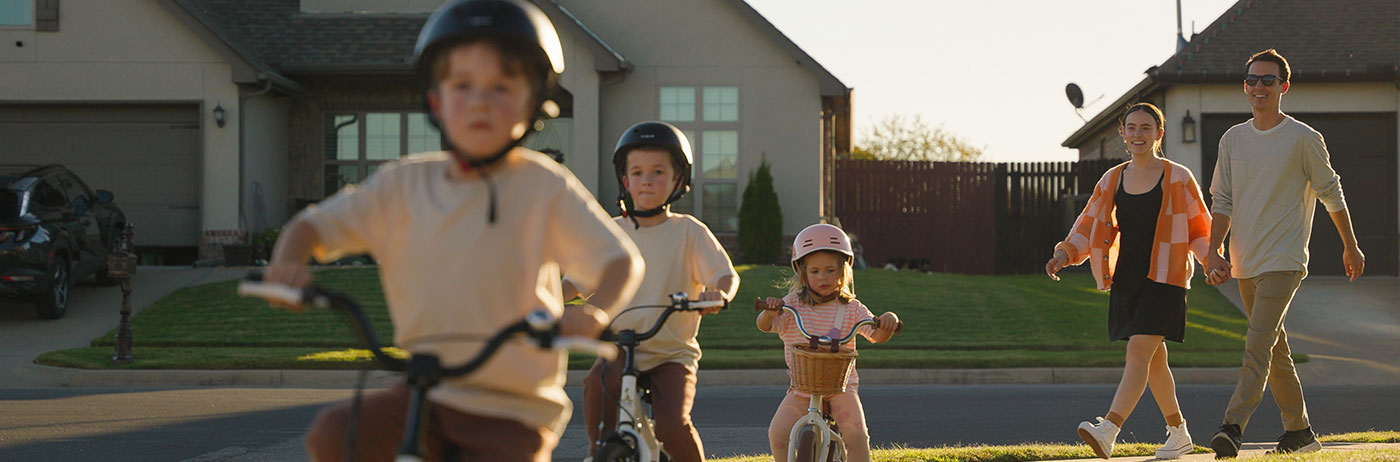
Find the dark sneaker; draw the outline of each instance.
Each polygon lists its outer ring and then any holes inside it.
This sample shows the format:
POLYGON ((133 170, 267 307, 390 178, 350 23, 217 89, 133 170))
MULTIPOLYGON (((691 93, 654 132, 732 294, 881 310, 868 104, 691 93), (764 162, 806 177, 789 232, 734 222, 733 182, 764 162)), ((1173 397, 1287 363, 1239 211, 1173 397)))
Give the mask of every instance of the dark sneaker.
POLYGON ((1210 445, 1215 454, 1215 459, 1230 458, 1237 457, 1241 443, 1241 430, 1238 424, 1222 424, 1211 440, 1210 445))
POLYGON ((1279 437, 1277 446, 1274 450, 1266 452, 1269 454, 1304 453, 1319 451, 1322 446, 1309 427, 1304 429, 1295 431, 1287 431, 1279 437))

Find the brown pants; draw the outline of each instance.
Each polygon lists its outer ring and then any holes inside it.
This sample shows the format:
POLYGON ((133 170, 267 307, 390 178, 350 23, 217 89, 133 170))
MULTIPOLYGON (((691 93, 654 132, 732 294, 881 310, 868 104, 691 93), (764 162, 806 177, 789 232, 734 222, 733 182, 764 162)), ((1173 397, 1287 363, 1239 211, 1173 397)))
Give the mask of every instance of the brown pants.
POLYGON ((1224 417, 1224 423, 1238 424, 1243 430, 1262 399, 1266 383, 1280 411, 1284 431, 1298 431, 1310 426, 1300 382, 1291 355, 1284 326, 1284 320, 1293 297, 1302 280, 1303 273, 1299 271, 1277 271, 1263 273, 1253 278, 1237 280, 1248 321, 1248 327, 1242 371, 1224 417))
MULTIPOLYGON (((699 462, 704 460, 701 439, 690 418, 696 387, 696 373, 683 364, 668 362, 646 371, 640 371, 639 377, 647 377, 651 383, 653 422, 657 439, 661 442, 666 453, 674 462, 699 462)), ((589 447, 590 457, 597 449, 595 444, 603 433, 602 428, 612 429, 616 426, 622 367, 622 360, 605 362, 598 360, 584 380, 584 403, 585 423, 590 443, 589 447)))
MULTIPOLYGON (((513 420, 468 414, 433 402, 430 406, 431 415, 426 437, 425 460, 440 461, 448 445, 455 446, 463 461, 517 461, 548 462, 556 440, 545 438, 541 430, 531 428, 513 420)), ((409 388, 402 383, 388 389, 364 395, 361 403, 355 451, 356 461, 392 461, 402 441, 409 399, 409 388)), ((344 461, 348 436, 351 404, 348 400, 323 408, 307 433, 306 446, 313 461, 344 461)))

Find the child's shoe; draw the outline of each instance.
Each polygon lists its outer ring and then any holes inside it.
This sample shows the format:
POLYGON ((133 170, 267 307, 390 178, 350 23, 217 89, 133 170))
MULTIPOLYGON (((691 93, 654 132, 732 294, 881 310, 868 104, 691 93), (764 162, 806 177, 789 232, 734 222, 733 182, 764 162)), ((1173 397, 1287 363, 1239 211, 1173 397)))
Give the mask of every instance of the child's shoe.
POLYGON ((1194 445, 1185 423, 1176 426, 1167 426, 1167 439, 1164 445, 1160 448, 1156 450, 1155 455, 1157 459, 1176 459, 1190 453, 1194 450, 1194 445))
POLYGON ((1091 448, 1100 457, 1106 459, 1110 458, 1115 444, 1116 438, 1120 431, 1119 426, 1102 417, 1097 417, 1098 423, 1094 424, 1087 421, 1081 422, 1078 427, 1078 434, 1091 448))

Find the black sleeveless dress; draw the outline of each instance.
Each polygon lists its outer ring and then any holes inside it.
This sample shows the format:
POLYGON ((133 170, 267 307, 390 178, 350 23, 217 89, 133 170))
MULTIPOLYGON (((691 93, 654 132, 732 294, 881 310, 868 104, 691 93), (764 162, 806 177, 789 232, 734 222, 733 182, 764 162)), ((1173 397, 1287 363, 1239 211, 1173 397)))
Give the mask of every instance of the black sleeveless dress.
POLYGON ((1148 279, 1157 221, 1162 201, 1162 180, 1160 179, 1152 190, 1142 194, 1130 194, 1124 191, 1121 178, 1115 197, 1115 206, 1119 229, 1119 253, 1110 294, 1110 306, 1108 322, 1110 340, 1127 340, 1131 335, 1140 334, 1160 335, 1174 342, 1183 342, 1187 308, 1185 288, 1153 281, 1148 279))

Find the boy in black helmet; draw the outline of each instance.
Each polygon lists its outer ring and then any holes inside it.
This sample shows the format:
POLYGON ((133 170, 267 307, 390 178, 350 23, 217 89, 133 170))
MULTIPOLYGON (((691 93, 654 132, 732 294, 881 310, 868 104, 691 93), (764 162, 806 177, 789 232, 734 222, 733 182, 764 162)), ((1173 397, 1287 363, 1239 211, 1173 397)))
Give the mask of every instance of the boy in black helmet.
MULTIPOLYGON (((668 304, 668 295, 682 291, 700 300, 732 299, 740 281, 726 252, 706 226, 690 215, 671 213, 668 206, 690 190, 691 146, 681 130, 665 122, 641 122, 624 131, 612 157, 620 186, 619 202, 624 213, 614 219, 638 247, 648 269, 637 292, 625 306, 668 304)), ((690 419, 696 384, 696 371, 701 352, 696 337, 701 319, 697 313, 678 313, 671 316, 656 336, 638 346, 635 353, 636 369, 650 381, 656 435, 673 462, 703 461, 703 444, 690 419)), ((600 422, 608 429, 615 427, 622 361, 597 361, 584 381, 584 407, 586 427, 591 443, 607 436, 600 429, 600 422)), ((612 324, 614 330, 633 329, 641 333, 653 326, 662 310, 636 310, 619 314, 612 324)), ((565 298, 572 298, 576 292, 571 273, 565 284, 565 298)), ((598 448, 590 444, 590 455, 598 448)))
MULTIPOLYGON (((637 287, 643 265, 635 248, 575 177, 547 156, 518 146, 536 118, 555 106, 547 99, 563 66, 558 36, 539 8, 520 0, 459 0, 447 2, 426 21, 415 49, 416 68, 427 84, 426 99, 433 119, 449 140, 447 151, 414 155, 386 165, 362 183, 343 190, 294 218, 283 232, 265 276, 266 280, 304 287, 312 280, 305 263, 310 255, 324 261, 349 252, 369 252, 380 264, 380 274, 395 333, 394 343, 405 350, 435 354, 447 365, 460 364, 477 354, 484 338, 543 306, 559 317, 561 335, 596 336, 637 287), (563 308, 559 299, 561 271, 572 275, 574 284, 594 292, 592 306, 563 308), (470 337, 475 341, 433 342, 427 338, 470 337)), ((451 444, 470 460, 547 460, 570 415, 571 405, 564 392, 564 353, 509 341, 481 369, 464 377, 447 380, 431 391, 432 421, 427 432, 429 452, 451 444)), ((407 387, 399 385, 363 398, 353 452, 363 460, 390 460, 402 437, 407 405, 407 387)), ((342 403, 323 410, 308 433, 308 451, 314 460, 344 460, 350 404, 342 403)))

